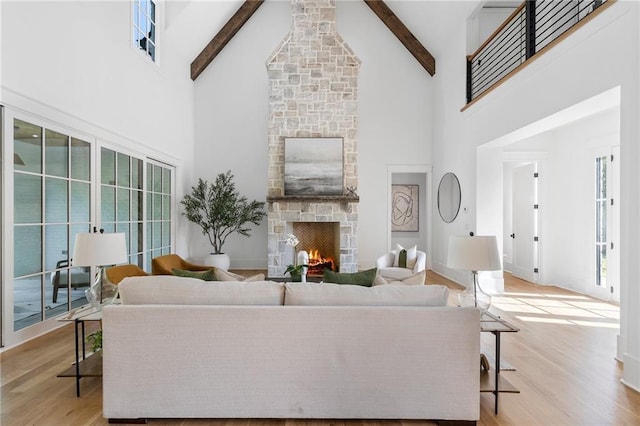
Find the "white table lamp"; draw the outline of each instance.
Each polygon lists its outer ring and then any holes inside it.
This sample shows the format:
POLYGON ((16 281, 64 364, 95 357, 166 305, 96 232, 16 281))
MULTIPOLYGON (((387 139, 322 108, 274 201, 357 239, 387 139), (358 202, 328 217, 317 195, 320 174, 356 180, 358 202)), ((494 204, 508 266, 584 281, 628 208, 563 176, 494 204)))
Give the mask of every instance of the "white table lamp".
POLYGON ((124 233, 77 233, 76 237, 71 265, 77 267, 83 267, 98 266, 97 278, 95 282, 85 293, 88 301, 96 308, 101 308, 102 305, 111 303, 116 296, 117 287, 108 281, 104 272, 104 266, 128 262, 127 253, 126 242, 124 233))
POLYGON ((501 264, 498 251, 497 240, 495 236, 450 236, 449 243, 447 261, 447 267, 454 269, 468 270, 472 272, 473 278, 473 286, 469 286, 466 290, 459 295, 459 301, 461 306, 475 306, 486 311, 490 307, 491 301, 491 297, 481 290, 477 277, 478 271, 492 271, 501 269, 501 264))

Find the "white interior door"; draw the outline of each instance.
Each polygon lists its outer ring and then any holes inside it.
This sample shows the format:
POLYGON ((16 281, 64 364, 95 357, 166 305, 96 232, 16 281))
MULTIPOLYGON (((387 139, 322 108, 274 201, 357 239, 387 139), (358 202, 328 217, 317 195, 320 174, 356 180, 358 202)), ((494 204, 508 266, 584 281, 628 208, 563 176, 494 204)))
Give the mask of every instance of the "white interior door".
POLYGON ((513 242, 512 274, 515 276, 531 282, 535 282, 535 244, 534 240, 536 227, 535 226, 535 211, 534 209, 536 184, 534 174, 536 169, 535 164, 532 163, 514 168, 513 173, 513 194, 512 201, 513 205, 512 214, 513 231, 511 235, 513 242))

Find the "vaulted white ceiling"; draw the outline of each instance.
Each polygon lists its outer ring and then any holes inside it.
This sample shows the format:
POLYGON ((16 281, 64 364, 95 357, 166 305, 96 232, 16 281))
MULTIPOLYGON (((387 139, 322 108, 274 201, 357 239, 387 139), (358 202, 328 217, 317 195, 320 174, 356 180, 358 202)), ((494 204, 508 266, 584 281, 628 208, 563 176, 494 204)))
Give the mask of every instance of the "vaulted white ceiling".
MULTIPOLYGON (((424 46, 437 58, 446 51, 453 31, 460 31, 466 21, 483 2, 479 0, 386 0, 387 4, 424 46)), ((185 59, 191 62, 201 51, 238 9, 244 0, 166 0, 165 5, 165 23, 167 36, 183 52, 185 59)), ((337 5, 344 1, 363 1, 361 0, 338 0, 337 5)), ((366 6, 362 13, 372 13, 366 6)), ((286 0, 266 0, 270 1, 288 1, 286 0)), ((251 20, 246 24, 251 26, 251 20)))

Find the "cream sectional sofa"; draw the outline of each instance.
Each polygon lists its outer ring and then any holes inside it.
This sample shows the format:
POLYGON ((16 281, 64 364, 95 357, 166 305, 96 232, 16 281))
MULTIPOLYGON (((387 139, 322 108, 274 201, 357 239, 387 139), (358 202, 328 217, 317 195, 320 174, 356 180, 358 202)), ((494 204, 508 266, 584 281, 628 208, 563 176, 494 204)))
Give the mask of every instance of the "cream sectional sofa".
POLYGON ((126 278, 119 286, 122 304, 104 307, 103 316, 103 415, 110 419, 175 418, 308 418, 359 419, 421 419, 475 421, 479 419, 479 369, 480 337, 479 310, 472 308, 445 307, 448 290, 441 286, 380 286, 371 288, 330 284, 255 282, 206 282, 191 278, 151 276, 126 278))

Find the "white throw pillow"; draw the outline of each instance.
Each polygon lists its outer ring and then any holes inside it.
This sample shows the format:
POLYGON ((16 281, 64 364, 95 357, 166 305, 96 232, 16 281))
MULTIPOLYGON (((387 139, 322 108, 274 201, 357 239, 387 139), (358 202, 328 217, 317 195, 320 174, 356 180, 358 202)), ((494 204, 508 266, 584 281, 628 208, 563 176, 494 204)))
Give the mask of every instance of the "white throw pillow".
POLYGON ((247 277, 217 268, 216 267, 215 273, 217 281, 232 281, 247 282, 260 281, 264 281, 265 277, 264 274, 257 274, 247 277))
POLYGON ((423 271, 416 274, 397 280, 386 278, 378 274, 374 279, 373 286, 386 285, 421 285, 425 284, 426 272, 427 271, 423 271))
MULTIPOLYGON (((407 253, 406 264, 406 268, 413 269, 416 263, 417 259, 417 247, 415 244, 413 247, 406 249, 407 253)), ((399 258, 401 250, 404 250, 405 248, 399 244, 396 244, 396 250, 393 267, 399 267, 399 258)))

